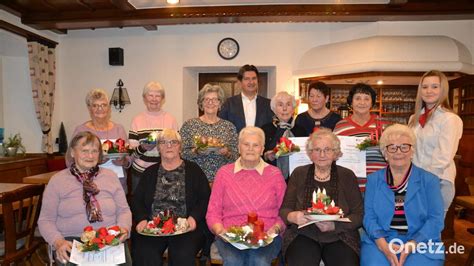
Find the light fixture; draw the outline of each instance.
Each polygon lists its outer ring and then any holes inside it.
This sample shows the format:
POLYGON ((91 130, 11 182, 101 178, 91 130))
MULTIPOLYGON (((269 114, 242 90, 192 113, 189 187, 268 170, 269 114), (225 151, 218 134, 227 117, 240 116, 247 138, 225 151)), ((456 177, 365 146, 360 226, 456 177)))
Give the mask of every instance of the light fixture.
POLYGON ((122 88, 124 85, 121 79, 116 83, 118 87, 114 89, 110 102, 111 105, 114 105, 115 109, 119 110, 119 112, 121 112, 126 104, 131 104, 131 102, 126 88, 122 88))
POLYGON ((175 5, 179 3, 179 0, 167 0, 166 2, 171 5, 175 5))
POLYGON ((379 85, 383 85, 384 83, 384 81, 382 80, 377 80, 376 84, 379 85))

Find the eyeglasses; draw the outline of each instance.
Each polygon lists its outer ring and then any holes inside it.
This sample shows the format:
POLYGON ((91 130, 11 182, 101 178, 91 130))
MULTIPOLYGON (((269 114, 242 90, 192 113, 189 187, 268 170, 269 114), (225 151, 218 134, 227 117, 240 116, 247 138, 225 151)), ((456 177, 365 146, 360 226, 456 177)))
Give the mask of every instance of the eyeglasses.
POLYGON ((104 103, 102 104, 93 104, 90 106, 94 109, 98 109, 100 108, 104 109, 110 105, 104 103))
POLYGON ((203 102, 208 103, 218 103, 221 101, 217 98, 205 98, 204 97, 203 102))
POLYGON ((326 147, 326 148, 323 149, 319 148, 310 149, 309 152, 314 152, 318 154, 324 153, 325 154, 331 154, 336 150, 331 148, 326 147))
POLYGON ((167 145, 176 146, 180 143, 178 140, 162 140, 158 141, 158 144, 162 145, 166 145, 167 147, 167 145))
POLYGON ((406 153, 409 152, 412 146, 413 145, 406 143, 402 143, 404 144, 396 145, 395 144, 387 145, 386 148, 387 152, 392 153, 396 153, 399 148, 402 153, 406 153))

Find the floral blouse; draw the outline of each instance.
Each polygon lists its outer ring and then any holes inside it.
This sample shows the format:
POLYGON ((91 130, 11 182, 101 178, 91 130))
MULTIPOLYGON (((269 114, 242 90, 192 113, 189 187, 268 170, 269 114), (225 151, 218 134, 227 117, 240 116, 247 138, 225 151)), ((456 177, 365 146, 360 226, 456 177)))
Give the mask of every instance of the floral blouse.
POLYGON ((238 157, 237 145, 238 137, 235 126, 229 121, 222 119, 213 124, 208 124, 204 122, 199 118, 194 118, 185 122, 180 130, 183 144, 183 149, 182 158, 188 160, 193 161, 199 165, 206 175, 208 180, 213 182, 217 170, 222 166, 234 162, 238 157), (219 139, 230 151, 231 155, 228 157, 221 155, 216 152, 207 153, 201 153, 197 154, 193 150, 195 146, 194 141, 195 136, 213 137, 219 139))

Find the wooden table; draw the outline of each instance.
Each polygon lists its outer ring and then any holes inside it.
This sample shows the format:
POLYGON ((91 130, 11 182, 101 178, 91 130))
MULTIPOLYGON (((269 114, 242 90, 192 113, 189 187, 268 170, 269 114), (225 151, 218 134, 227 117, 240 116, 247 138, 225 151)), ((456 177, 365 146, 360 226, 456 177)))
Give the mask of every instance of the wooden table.
POLYGON ((28 184, 20 183, 0 183, 0 193, 3 193, 15 190, 22 187, 27 186, 28 186, 28 184))
POLYGON ((56 173, 60 171, 52 171, 54 172, 49 172, 31 176, 24 177, 22 181, 23 183, 36 184, 48 184, 48 183, 52 176, 56 174, 56 173))

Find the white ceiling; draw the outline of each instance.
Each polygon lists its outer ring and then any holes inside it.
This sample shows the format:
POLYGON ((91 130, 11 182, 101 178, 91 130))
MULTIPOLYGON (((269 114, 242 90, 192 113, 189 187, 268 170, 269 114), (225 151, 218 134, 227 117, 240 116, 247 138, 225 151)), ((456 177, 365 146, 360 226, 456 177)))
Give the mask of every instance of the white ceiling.
MULTIPOLYGON (((390 0, 236 0, 180 0, 180 2, 177 6, 181 7, 202 6, 221 6, 254 5, 273 5, 296 4, 388 4, 390 0)), ((129 0, 129 3, 138 9, 155 8, 172 7, 175 5, 170 5, 166 3, 166 0, 129 0)))

